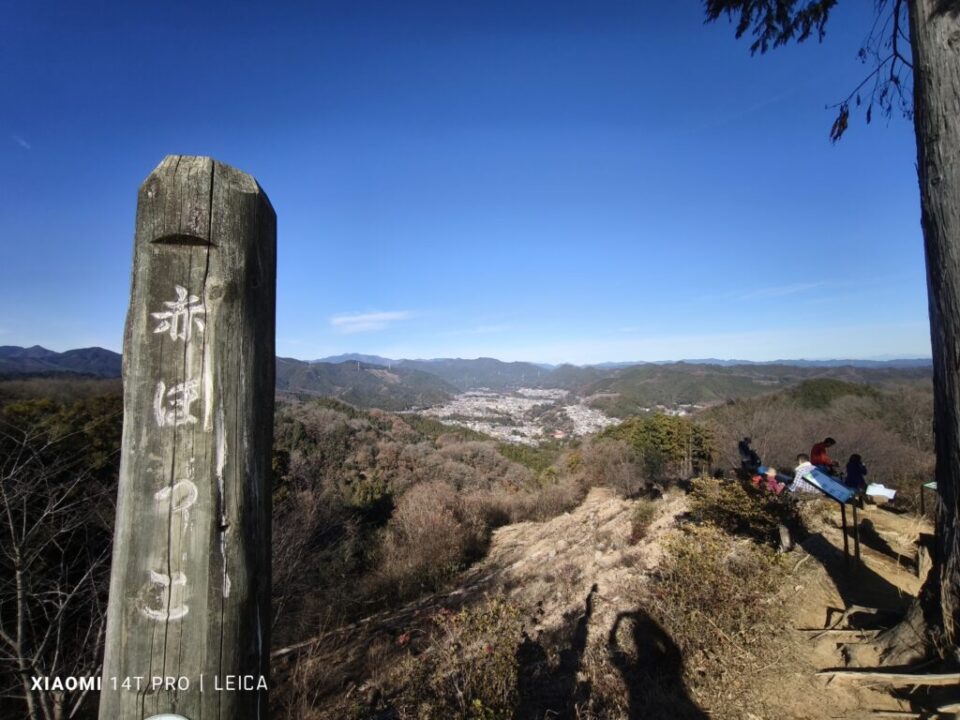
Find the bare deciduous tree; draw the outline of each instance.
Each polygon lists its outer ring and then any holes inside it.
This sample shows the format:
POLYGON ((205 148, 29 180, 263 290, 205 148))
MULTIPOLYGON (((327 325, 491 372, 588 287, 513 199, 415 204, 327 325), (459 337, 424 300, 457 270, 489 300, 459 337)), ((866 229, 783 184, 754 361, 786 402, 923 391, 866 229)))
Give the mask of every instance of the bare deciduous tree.
POLYGON ((94 678, 99 675, 105 617, 113 495, 88 467, 88 456, 76 450, 75 433, 45 425, 17 427, 4 420, 0 425, 0 595, 0 708, 10 709, 20 702, 31 720, 56 720, 79 717, 92 691, 89 682, 70 690, 54 681, 58 678, 94 678), (32 678, 44 678, 38 684, 32 678))

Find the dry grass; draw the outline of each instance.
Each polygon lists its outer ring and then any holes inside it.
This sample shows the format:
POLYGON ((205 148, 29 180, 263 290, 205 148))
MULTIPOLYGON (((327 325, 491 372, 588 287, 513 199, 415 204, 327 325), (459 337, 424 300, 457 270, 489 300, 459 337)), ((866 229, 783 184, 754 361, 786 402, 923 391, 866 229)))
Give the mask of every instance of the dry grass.
POLYGON ((654 500, 640 499, 636 504, 631 515, 631 531, 629 541, 631 545, 635 544, 641 540, 647 535, 649 528, 657 513, 657 506, 654 500))
POLYGON ((776 662, 769 639, 784 628, 785 611, 777 596, 786 571, 781 559, 772 548, 745 540, 735 539, 714 525, 687 527, 672 538, 667 546, 667 558, 655 583, 651 586, 649 599, 651 610, 677 645, 685 663, 684 678, 698 704, 711 710, 713 717, 743 718, 752 680, 758 673, 776 662), (731 693, 741 700, 735 708, 724 702, 731 693))
POLYGON ((517 700, 518 664, 516 652, 522 638, 522 621, 520 607, 501 598, 489 598, 477 606, 457 612, 442 611, 434 617, 434 630, 425 649, 417 655, 410 655, 398 675, 403 682, 392 705, 400 720, 425 720, 434 718, 500 720, 512 719, 517 700))

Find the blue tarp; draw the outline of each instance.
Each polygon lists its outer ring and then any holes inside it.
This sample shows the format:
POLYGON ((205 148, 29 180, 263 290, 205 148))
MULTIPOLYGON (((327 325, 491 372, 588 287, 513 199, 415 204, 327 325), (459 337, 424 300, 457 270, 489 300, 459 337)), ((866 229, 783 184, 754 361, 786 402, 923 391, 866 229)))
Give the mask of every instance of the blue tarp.
POLYGON ((855 496, 855 491, 847 487, 834 478, 823 472, 817 469, 815 469, 802 476, 809 482, 817 487, 826 494, 837 501, 843 503, 849 502, 855 496))

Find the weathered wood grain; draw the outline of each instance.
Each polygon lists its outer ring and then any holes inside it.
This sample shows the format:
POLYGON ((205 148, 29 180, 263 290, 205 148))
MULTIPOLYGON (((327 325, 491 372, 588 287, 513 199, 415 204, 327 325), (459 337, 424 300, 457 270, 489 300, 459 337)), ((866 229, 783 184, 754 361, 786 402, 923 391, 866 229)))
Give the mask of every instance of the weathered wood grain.
POLYGON ((917 167, 921 201, 921 219, 925 248, 934 386, 934 432, 937 463, 935 477, 938 485, 936 569, 939 574, 939 600, 947 646, 960 646, 960 2, 956 0, 909 0, 910 34, 914 80, 914 122, 917 145, 917 167))
POLYGON ((265 194, 251 177, 207 157, 168 156, 143 183, 138 199, 131 298, 124 337, 124 428, 100 719, 148 718, 167 711, 190 719, 267 717, 267 691, 215 691, 239 676, 255 688, 268 676, 270 572, 270 458, 273 417, 276 243, 275 214, 265 194), (181 683, 178 689, 169 688, 169 677, 181 683))
POLYGON ((881 670, 838 670, 834 671, 823 671, 816 673, 816 677, 822 677, 832 680, 838 679, 858 682, 884 684, 896 687, 923 686, 948 686, 960 684, 960 673, 950 673, 928 674, 889 672, 881 670))

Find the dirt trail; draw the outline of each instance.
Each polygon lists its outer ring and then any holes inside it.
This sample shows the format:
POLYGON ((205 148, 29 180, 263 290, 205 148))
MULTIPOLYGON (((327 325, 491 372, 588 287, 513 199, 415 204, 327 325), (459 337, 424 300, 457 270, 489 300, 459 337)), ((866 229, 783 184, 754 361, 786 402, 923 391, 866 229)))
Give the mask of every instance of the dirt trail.
MULTIPOLYGON (((775 693, 769 694, 768 705, 782 718, 876 718, 878 712, 910 713, 912 704, 905 699, 897 699, 882 687, 835 681, 828 683, 814 675, 818 670, 846 667, 852 645, 868 641, 868 633, 858 637, 857 633, 843 632, 821 634, 812 630, 837 625, 837 629, 886 626, 896 621, 896 616, 906 608, 920 589, 921 581, 917 574, 916 548, 920 533, 933 531, 930 523, 911 514, 898 514, 876 506, 868 506, 860 512, 861 564, 845 559, 839 509, 832 503, 824 501, 821 506, 820 523, 814 523, 812 534, 793 553, 795 569, 782 591, 784 601, 792 608, 790 626, 779 639, 792 670, 779 675, 775 693), (879 613, 859 612, 842 621, 843 611, 853 606, 879 609, 879 613)), ((849 550, 853 553, 852 536, 849 550)))
MULTIPOLYGON (((528 692, 520 717, 542 717, 542 709, 557 700, 547 696, 565 695, 555 717, 573 717, 578 689, 586 682, 603 682, 603 678, 585 678, 582 671, 592 653, 610 653, 620 620, 643 618, 641 587, 662 560, 664 539, 687 509, 687 498, 680 492, 670 492, 656 505, 657 513, 644 539, 631 545, 631 516, 637 501, 624 500, 605 488, 594 488, 577 509, 545 522, 522 522, 496 530, 487 557, 462 575, 458 590, 425 598, 398 610, 370 617, 324 640, 330 660, 335 660, 338 683, 356 697, 377 693, 378 678, 369 668, 390 667, 406 652, 398 638, 423 632, 436 611, 473 605, 488 594, 506 597, 532 611, 526 640, 519 656, 528 692)), ((763 687, 763 715, 749 718, 866 718, 875 710, 904 711, 910 706, 879 688, 859 687, 846 683, 827 684, 814 676, 818 670, 844 666, 843 644, 852 638, 803 631, 832 624, 843 609, 855 604, 895 611, 903 609, 920 588, 916 574, 915 545, 919 532, 930 532, 930 525, 910 515, 897 515, 874 506, 862 512, 862 567, 855 571, 845 565, 837 505, 824 501, 811 536, 785 558, 791 570, 778 599, 791 608, 789 626, 770 638, 782 660, 761 673, 751 685, 763 687)), ((676 657, 678 717, 709 717, 686 696, 676 657)))
POLYGON ((605 620, 631 608, 630 590, 658 565, 662 554, 660 540, 663 532, 675 526, 677 516, 686 511, 686 500, 682 494, 668 495, 657 507, 658 512, 645 537, 634 545, 630 543, 632 510, 636 501, 624 500, 605 488, 594 488, 576 510, 542 523, 524 522, 504 527, 496 531, 487 558, 463 578, 465 592, 499 592, 527 606, 540 608, 540 624, 549 627, 564 620, 578 604, 582 609, 586 597, 596 585, 591 627, 603 625, 605 620))
MULTIPOLYGON (((844 646, 857 639, 830 633, 819 637, 808 629, 823 628, 838 621, 844 610, 854 604, 882 610, 879 615, 855 615, 838 627, 889 622, 913 600, 921 585, 916 568, 916 547, 919 533, 933 531, 928 522, 909 514, 897 514, 872 505, 860 512, 861 565, 844 559, 839 509, 833 502, 818 502, 812 535, 784 559, 792 570, 782 589, 780 600, 790 608, 791 624, 769 642, 776 644, 781 660, 753 683, 770 689, 763 694, 764 718, 875 718, 874 711, 910 711, 910 702, 896 699, 883 688, 825 681, 816 677, 816 671, 845 666, 844 646)), ((540 625, 545 635, 576 620, 585 622, 586 648, 576 648, 586 653, 601 647, 618 618, 636 611, 640 586, 661 561, 664 536, 687 508, 685 495, 667 495, 647 536, 634 547, 629 542, 632 503, 602 489, 594 489, 578 509, 545 523, 523 523, 498 530, 488 558, 475 572, 495 581, 486 588, 541 607, 540 625)))
MULTIPOLYGON (((429 632, 431 620, 440 609, 454 610, 475 605, 488 595, 509 598, 529 611, 528 627, 532 643, 544 638, 544 646, 570 645, 573 632, 579 632, 579 647, 566 649, 563 671, 544 665, 554 678, 574 685, 587 640, 604 639, 619 615, 636 609, 636 588, 658 564, 662 555, 661 536, 676 524, 676 518, 687 509, 683 493, 669 494, 657 506, 657 513, 645 538, 631 546, 631 513, 637 501, 624 500, 605 488, 594 488, 576 509, 544 522, 521 522, 495 530, 487 557, 462 574, 456 590, 429 596, 397 609, 376 614, 354 624, 274 652, 273 669, 275 682, 290 683, 308 665, 324 667, 325 688, 314 697, 320 704, 338 707, 339 698, 377 698, 388 673, 408 652, 404 637, 415 643, 429 632)), ((557 692, 546 683, 532 695, 557 692)), ((320 708, 318 717, 336 716, 325 711, 320 708)))

